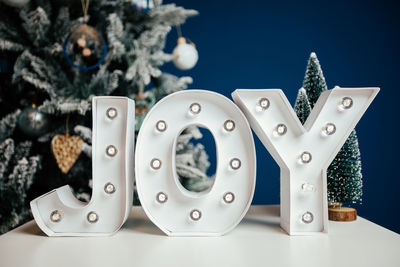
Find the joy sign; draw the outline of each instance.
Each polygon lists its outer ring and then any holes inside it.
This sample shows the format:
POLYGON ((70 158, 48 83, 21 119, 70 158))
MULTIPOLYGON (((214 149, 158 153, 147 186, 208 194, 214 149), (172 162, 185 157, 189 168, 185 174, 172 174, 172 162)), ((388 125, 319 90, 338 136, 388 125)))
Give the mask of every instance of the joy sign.
MULTIPOLYGON (((282 91, 275 89, 251 90, 235 90, 232 95, 236 105, 232 101, 217 93, 203 90, 190 90, 174 93, 159 101, 150 111, 143 122, 137 140, 135 156, 135 174, 138 193, 143 208, 148 216, 162 231, 171 236, 211 236, 222 235, 233 229, 242 219, 250 206, 255 189, 256 167, 255 148, 250 125, 281 168, 281 227, 291 235, 297 235, 324 232, 328 231, 326 169, 378 92, 379 88, 335 88, 322 94, 304 125, 300 122, 282 91), (217 168, 215 182, 209 190, 200 194, 190 192, 183 188, 177 177, 175 162, 175 149, 178 135, 191 124, 208 128, 214 137, 217 149, 217 168)), ((37 198, 31 202, 32 213, 39 227, 49 236, 86 236, 109 235, 119 230, 129 215, 133 192, 134 130, 134 101, 123 97, 94 97, 93 102, 93 191, 90 203, 83 203, 76 199, 68 186, 61 187, 37 198)))

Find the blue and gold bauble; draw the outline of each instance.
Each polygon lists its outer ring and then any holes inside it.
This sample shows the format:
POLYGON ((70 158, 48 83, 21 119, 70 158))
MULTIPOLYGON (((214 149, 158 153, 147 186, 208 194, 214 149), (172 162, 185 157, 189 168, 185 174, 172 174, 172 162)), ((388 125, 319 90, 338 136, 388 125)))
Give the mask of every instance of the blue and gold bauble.
POLYGON ((94 69, 98 67, 105 61, 107 53, 107 45, 102 35, 94 28, 86 24, 82 24, 74 29, 68 36, 65 40, 63 45, 64 55, 70 65, 81 70, 90 70, 94 69))

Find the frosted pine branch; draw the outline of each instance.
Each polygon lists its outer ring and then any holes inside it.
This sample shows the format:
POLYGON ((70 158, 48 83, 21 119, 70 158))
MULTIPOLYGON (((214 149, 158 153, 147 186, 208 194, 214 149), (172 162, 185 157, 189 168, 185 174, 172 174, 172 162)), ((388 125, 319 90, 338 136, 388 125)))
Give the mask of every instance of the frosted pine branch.
POLYGON ((194 126, 193 126, 185 129, 185 130, 182 134, 178 136, 177 140, 177 144, 176 149, 177 153, 179 153, 184 150, 187 149, 187 146, 191 145, 190 142, 191 138, 198 139, 202 138, 202 135, 198 127, 194 126))
POLYGON ((193 151, 193 155, 197 168, 201 171, 205 173, 207 172, 207 170, 210 166, 210 164, 208 156, 202 144, 197 144, 194 149, 193 151))
POLYGON ((52 79, 56 79, 55 74, 50 73, 48 66, 42 59, 31 54, 29 51, 25 50, 22 54, 17 60, 14 67, 13 82, 17 83, 22 80, 33 85, 33 86, 46 92, 52 98, 57 97, 53 88, 54 85, 51 84, 47 81, 51 81, 52 79))
MULTIPOLYGON (((23 35, 20 34, 19 29, 19 25, 16 25, 8 23, 0 23, 0 40, 6 40, 13 43, 23 44, 23 35)), ((2 21, 6 22, 7 21, 12 18, 15 14, 15 13, 6 11, 5 14, 2 14, 2 21)))
POLYGON ((61 55, 63 53, 63 49, 62 45, 58 43, 54 43, 51 47, 50 46, 47 52, 53 56, 57 55, 61 55))
POLYGON ((72 21, 70 18, 69 8, 64 6, 59 8, 58 15, 55 21, 54 29, 55 41, 59 43, 60 44, 62 44, 67 36, 70 32, 78 23, 77 21, 72 21))
POLYGON ((201 192, 209 188, 213 185, 215 178, 216 177, 211 177, 213 178, 192 179, 188 179, 187 183, 186 184, 186 188, 190 189, 192 191, 197 192, 201 192))
POLYGON ((16 165, 20 159, 29 157, 32 147, 33 144, 32 141, 23 141, 25 142, 21 142, 16 145, 15 149, 11 162, 11 164, 16 165))
POLYGON ((50 21, 44 9, 39 6, 34 11, 27 13, 25 9, 21 9, 20 16, 24 22, 22 25, 31 40, 35 46, 39 46, 41 40, 45 38, 47 32, 50 26, 50 21))
POLYGON ((26 197, 26 190, 31 186, 35 174, 40 165, 40 157, 34 156, 35 157, 30 157, 28 161, 25 157, 18 161, 17 165, 15 165, 13 171, 10 175, 8 180, 10 184, 12 184, 21 197, 26 197))
POLYGON ((206 178, 206 175, 201 171, 194 166, 182 164, 177 162, 176 165, 176 170, 178 174, 181 178, 188 179, 202 179, 206 178))
POLYGON ((88 144, 85 142, 83 142, 81 148, 83 153, 87 155, 90 158, 92 158, 92 146, 88 144))
POLYGON ((0 39, 0 50, 9 51, 22 51, 24 50, 24 46, 18 43, 2 39, 0 39))
POLYGON ((47 100, 43 102, 43 104, 39 107, 39 111, 50 114, 67 114, 76 112, 77 113, 81 115, 85 115, 87 112, 91 110, 91 106, 90 99, 86 100, 75 99, 67 101, 66 99, 62 99, 51 101, 47 100))
POLYGON ((155 80, 155 84, 157 87, 157 91, 156 89, 157 95, 157 99, 160 99, 167 95, 175 92, 181 90, 186 89, 193 81, 194 80, 190 77, 186 76, 179 78, 173 75, 167 73, 165 73, 156 79, 155 80))
POLYGON ((5 177, 4 176, 7 171, 9 163, 13 155, 15 150, 14 142, 10 137, 0 144, 0 179, 4 182, 5 177))
POLYGON ((149 15, 153 18, 152 23, 154 23, 154 25, 162 24, 172 25, 176 25, 185 23, 185 22, 188 17, 195 16, 199 14, 196 10, 192 10, 181 8, 183 7, 178 7, 174 4, 170 4, 166 5, 162 5, 155 8, 150 12, 149 11, 149 15))
POLYGON ((120 18, 114 13, 113 13, 108 16, 108 20, 109 24, 107 27, 107 35, 109 43, 110 50, 111 50, 114 58, 119 59, 124 55, 126 50, 124 45, 122 42, 124 35, 124 29, 123 24, 120 18))
POLYGON ((158 77, 162 74, 158 67, 168 61, 172 60, 172 56, 164 53, 161 51, 154 53, 152 47, 156 47, 161 44, 164 45, 165 38, 167 34, 171 29, 169 26, 157 25, 153 29, 143 32, 139 38, 139 39, 134 41, 132 49, 127 52, 127 55, 132 61, 125 74, 125 79, 129 81, 138 76, 140 82, 146 85, 150 83, 152 77, 158 77))
POLYGON ((93 75, 89 85, 93 93, 100 95, 108 95, 110 94, 118 87, 120 78, 123 74, 121 70, 114 70, 112 73, 108 72, 106 67, 102 66, 99 70, 96 75, 93 75))
POLYGON ((11 136, 14 131, 15 127, 16 128, 18 117, 20 113, 20 110, 18 109, 15 111, 7 115, 3 118, 0 121, 0 142, 7 138, 7 137, 11 136))
POLYGON ((92 143, 92 130, 90 128, 80 125, 78 125, 74 127, 74 132, 80 136, 81 138, 87 142, 92 143))

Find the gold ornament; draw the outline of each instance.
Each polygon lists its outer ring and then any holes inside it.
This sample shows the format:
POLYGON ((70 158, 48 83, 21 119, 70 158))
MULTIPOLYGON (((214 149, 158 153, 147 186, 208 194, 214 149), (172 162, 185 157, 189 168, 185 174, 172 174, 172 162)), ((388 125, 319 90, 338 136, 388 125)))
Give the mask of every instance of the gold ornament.
POLYGON ((52 140, 51 144, 53 153, 56 160, 58 166, 65 175, 74 164, 78 158, 82 151, 81 147, 84 141, 78 136, 69 136, 69 134, 64 135, 56 135, 52 140))
POLYGON ((86 47, 86 40, 84 35, 82 36, 78 39, 77 38, 77 43, 79 47, 84 48, 86 47))
POLYGON ((82 55, 85 57, 89 57, 91 54, 91 50, 90 49, 85 47, 82 51, 82 55))
POLYGON ((143 115, 147 113, 148 109, 149 108, 145 105, 136 105, 135 108, 135 113, 138 115, 143 115))

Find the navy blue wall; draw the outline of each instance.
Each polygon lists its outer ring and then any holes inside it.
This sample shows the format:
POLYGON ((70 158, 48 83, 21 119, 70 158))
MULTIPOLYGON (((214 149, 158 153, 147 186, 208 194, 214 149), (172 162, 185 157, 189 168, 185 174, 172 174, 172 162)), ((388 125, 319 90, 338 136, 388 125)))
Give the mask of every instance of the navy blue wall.
MULTIPOLYGON (((230 98, 231 92, 237 88, 281 88, 293 105, 298 90, 302 84, 306 65, 310 52, 317 52, 329 89, 337 85, 344 87, 379 86, 381 91, 359 123, 357 127, 363 164, 364 186, 363 201, 361 205, 355 205, 360 215, 394 231, 400 233, 399 213, 400 178, 397 167, 397 158, 400 151, 398 136, 398 113, 400 64, 400 20, 398 14, 399 7, 396 1, 369 0, 339 1, 228 1, 170 0, 178 5, 199 10, 200 16, 190 19, 182 27, 183 34, 196 43, 200 57, 198 64, 193 70, 183 72, 176 69, 171 62, 163 70, 180 76, 189 75, 195 79, 191 87, 216 91, 230 98)), ((257 185, 253 204, 272 204, 279 203, 279 168, 255 135, 257 150, 257 185)), ((166 50, 172 51, 176 43, 176 30, 169 35, 166 50)))

